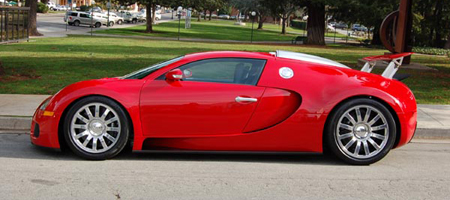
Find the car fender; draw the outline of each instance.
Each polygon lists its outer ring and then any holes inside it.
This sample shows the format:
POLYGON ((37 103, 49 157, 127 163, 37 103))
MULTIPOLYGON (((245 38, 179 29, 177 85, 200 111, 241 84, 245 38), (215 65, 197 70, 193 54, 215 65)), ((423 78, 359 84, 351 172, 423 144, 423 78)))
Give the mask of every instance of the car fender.
MULTIPOLYGON (((60 148, 58 131, 63 124, 62 121, 64 120, 65 114, 69 107, 74 104, 78 100, 90 96, 103 96, 111 99, 119 103, 125 110, 124 110, 129 116, 133 127, 134 139, 139 141, 143 141, 139 109, 139 101, 140 91, 144 81, 140 80, 110 78, 112 79, 105 79, 82 81, 68 86, 60 91, 52 97, 46 109, 48 111, 54 112, 53 120, 56 122, 51 128, 51 133, 53 134, 51 143, 53 147, 60 148)), ((143 142, 136 142, 133 144, 140 144, 143 142)))

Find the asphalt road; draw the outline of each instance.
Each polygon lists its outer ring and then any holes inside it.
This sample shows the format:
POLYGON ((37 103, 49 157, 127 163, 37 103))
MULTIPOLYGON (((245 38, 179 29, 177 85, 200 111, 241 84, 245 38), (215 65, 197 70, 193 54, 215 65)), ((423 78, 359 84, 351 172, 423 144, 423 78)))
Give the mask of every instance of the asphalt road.
POLYGON ((209 199, 361 199, 447 199, 450 194, 450 146, 448 141, 439 143, 423 141, 411 143, 404 147, 394 150, 383 160, 370 166, 349 166, 326 156, 306 154, 240 154, 136 153, 126 152, 111 160, 103 161, 90 161, 82 160, 69 152, 63 153, 46 150, 30 145, 29 135, 0 134, 0 199, 209 199))
MULTIPOLYGON (((86 25, 80 25, 79 27, 75 26, 68 26, 64 21, 64 13, 58 13, 56 14, 39 14, 37 18, 37 23, 38 31, 44 35, 44 37, 64 37, 70 34, 86 34, 90 32, 91 28, 86 25), (67 26, 67 31, 66 29, 67 26)), ((109 28, 125 28, 143 24, 146 24, 144 23, 133 24, 129 23, 124 23, 121 25, 115 25, 109 28)), ((159 23, 169 21, 171 20, 171 13, 162 13, 162 19, 157 22, 159 23)), ((106 29, 109 27, 103 26, 98 29, 106 29)), ((99 30, 94 28, 93 30, 99 30)))

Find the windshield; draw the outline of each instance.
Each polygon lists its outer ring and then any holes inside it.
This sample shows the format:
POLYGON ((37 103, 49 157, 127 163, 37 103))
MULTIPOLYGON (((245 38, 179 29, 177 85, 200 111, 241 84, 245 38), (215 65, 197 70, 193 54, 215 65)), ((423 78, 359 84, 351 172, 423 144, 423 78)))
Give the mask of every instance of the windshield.
POLYGON ((136 71, 122 77, 122 79, 141 79, 154 72, 155 71, 164 67, 180 60, 185 57, 183 56, 179 57, 177 57, 173 59, 159 63, 143 69, 136 71))

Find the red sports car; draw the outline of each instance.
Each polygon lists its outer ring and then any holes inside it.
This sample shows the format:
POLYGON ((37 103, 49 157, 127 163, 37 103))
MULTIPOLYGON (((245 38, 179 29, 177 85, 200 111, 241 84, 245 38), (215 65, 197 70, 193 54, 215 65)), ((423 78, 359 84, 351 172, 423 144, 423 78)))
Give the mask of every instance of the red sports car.
POLYGON ((393 148, 399 147, 409 142, 415 133, 417 109, 413 93, 394 76, 404 57, 411 53, 364 58, 367 62, 361 71, 354 70, 342 64, 323 58, 306 54, 283 51, 268 53, 226 51, 198 53, 178 57, 120 77, 83 81, 68 86, 43 102, 35 112, 31 128, 31 140, 34 145, 53 148, 69 147, 75 154, 87 159, 107 159, 116 156, 129 143, 135 151, 144 150, 281 152, 330 152, 350 164, 371 164, 381 159, 393 148), (387 60, 391 62, 382 75, 370 74, 376 60, 387 60))

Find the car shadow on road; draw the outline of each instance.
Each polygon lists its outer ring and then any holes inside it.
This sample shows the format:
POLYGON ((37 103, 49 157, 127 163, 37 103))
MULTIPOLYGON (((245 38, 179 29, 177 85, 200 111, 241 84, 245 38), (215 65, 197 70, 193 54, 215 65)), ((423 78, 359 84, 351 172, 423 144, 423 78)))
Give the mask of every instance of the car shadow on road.
MULTIPOLYGON (((132 152, 130 146, 124 150, 124 151, 114 158, 114 160, 125 161, 172 161, 176 162, 180 161, 199 162, 230 162, 253 163, 268 163, 291 164, 320 165, 345 165, 343 163, 333 157, 320 154, 302 153, 259 153, 225 152, 152 152, 148 151, 140 152, 132 152)), ((73 154, 70 150, 61 151, 34 146, 30 142, 29 135, 25 134, 0 134, 0 158, 12 158, 27 159, 69 161, 87 161, 73 154)))

